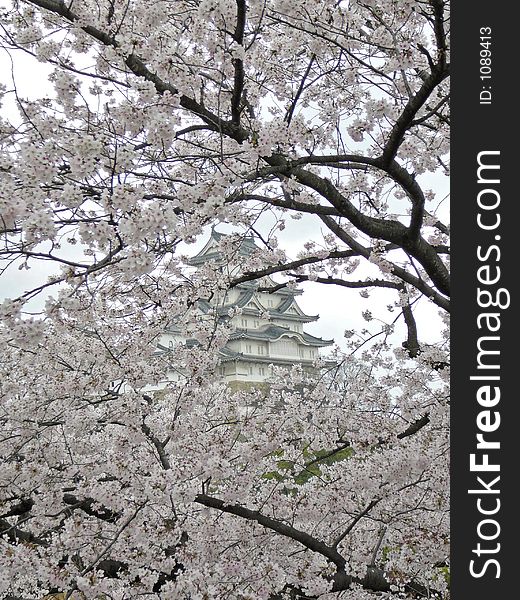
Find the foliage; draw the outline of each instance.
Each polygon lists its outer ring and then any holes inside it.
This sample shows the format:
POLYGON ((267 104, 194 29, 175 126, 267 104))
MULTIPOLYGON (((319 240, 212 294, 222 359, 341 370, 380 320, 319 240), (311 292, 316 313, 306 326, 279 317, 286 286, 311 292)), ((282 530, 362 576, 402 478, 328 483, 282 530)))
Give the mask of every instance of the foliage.
POLYGON ((4 276, 17 269, 28 278, 27 291, 1 304, 0 451, 0 598, 40 598, 52 592, 80 598, 246 599, 448 597, 448 382, 447 333, 438 344, 421 344, 417 307, 428 304, 445 316, 449 310, 449 229, 436 214, 444 199, 427 187, 447 175, 448 132, 449 10, 444 0, 14 0, 2 9, 2 43, 16 61, 22 52, 34 58, 35 69, 49 69, 50 86, 25 99, 8 80, 1 90, 6 116, 0 121, 1 255, 4 276), (217 379, 218 352, 230 334, 224 323, 197 317, 197 303, 250 280, 266 290, 310 282, 362 291, 366 331, 347 332, 346 365, 354 355, 363 367, 351 378, 338 369, 320 377, 305 376, 297 366, 264 389, 229 389, 217 379), (181 249, 217 223, 226 223, 237 232, 219 242, 229 268, 188 270, 181 249), (169 354, 155 354, 157 338, 172 319, 197 346, 176 345, 169 354), (288 251, 293 218, 312 232, 295 254, 288 251), (378 299, 388 299, 396 321, 376 332, 378 299), (181 375, 159 394, 147 393, 173 364, 181 375), (241 237, 254 233, 263 247, 245 257, 238 254, 241 237), (392 327, 402 323, 406 338, 401 347, 392 343, 392 327), (38 269, 50 263, 55 270, 48 280, 38 269))

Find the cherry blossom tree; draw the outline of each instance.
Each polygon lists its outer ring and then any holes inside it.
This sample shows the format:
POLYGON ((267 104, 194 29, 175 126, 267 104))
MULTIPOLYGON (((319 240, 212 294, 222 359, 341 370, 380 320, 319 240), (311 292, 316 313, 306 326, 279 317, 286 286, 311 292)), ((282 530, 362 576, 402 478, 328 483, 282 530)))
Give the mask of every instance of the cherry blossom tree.
POLYGON ((60 593, 66 598, 292 599, 449 598, 447 332, 437 344, 422 344, 418 305, 432 305, 446 327, 449 310, 449 230, 437 213, 443 199, 430 186, 448 173, 449 8, 443 0, 14 0, 1 6, 2 44, 15 63, 22 52, 49 73, 49 86, 27 99, 6 76, 1 92, 6 114, 0 123, 0 213, 2 274, 31 273, 31 285, 19 296, 8 293, 2 305, 0 528, 0 598, 25 599, 60 593), (197 303, 250 280, 266 291, 307 282, 343 288, 366 297, 365 325, 351 332, 339 366, 309 377, 298 366, 274 378, 269 390, 230 390, 217 378, 218 352, 230 335, 226 323, 197 315, 197 303), (182 248, 219 222, 233 226, 237 234, 223 238, 219 248, 229 268, 188 270, 182 248), (293 218, 312 222, 317 235, 303 242, 297 256, 285 250, 284 236, 293 218), (178 345, 160 356, 154 351, 158 337, 172 319, 196 345, 178 345), (388 297, 396 321, 376 328, 377 293, 388 297), (181 375, 159 393, 147 392, 173 364, 181 375), (262 246, 245 258, 237 252, 241 236, 254 234, 262 246), (393 345, 392 330, 402 322, 405 339, 393 345), (52 264, 53 275, 39 278, 39 266, 52 264))

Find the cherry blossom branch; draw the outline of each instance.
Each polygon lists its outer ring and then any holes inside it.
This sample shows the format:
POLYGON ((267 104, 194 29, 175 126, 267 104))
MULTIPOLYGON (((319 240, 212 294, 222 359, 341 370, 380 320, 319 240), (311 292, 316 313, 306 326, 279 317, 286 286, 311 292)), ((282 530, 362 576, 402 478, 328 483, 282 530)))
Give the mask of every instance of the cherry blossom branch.
MULTIPOLYGON (((372 287, 385 288, 399 290, 403 288, 401 283, 377 279, 372 280, 368 279, 367 280, 351 281, 330 276, 324 277, 319 276, 299 275, 295 273, 287 273, 288 276, 292 277, 294 282, 299 283, 306 281, 310 281, 325 284, 335 285, 353 289, 362 289, 372 287)), ((284 283, 284 287, 286 287, 288 283, 284 283)))
POLYGON ((221 511, 230 514, 240 517, 249 521, 253 521, 266 528, 300 543, 307 548, 315 552, 320 554, 336 565, 338 571, 348 578, 350 584, 351 578, 345 575, 344 569, 346 564, 345 560, 334 547, 329 546, 313 537, 305 532, 297 529, 278 520, 266 516, 258 511, 254 511, 240 505, 226 503, 222 500, 205 494, 198 494, 195 498, 195 502, 209 508, 213 508, 221 511))
POLYGON ((416 358, 420 351, 420 347, 418 339, 417 328, 416 322, 410 304, 407 302, 402 308, 402 312, 405 323, 407 327, 408 334, 407 339, 402 345, 407 349, 408 353, 411 358, 416 358))
POLYGON ((445 67, 447 58, 447 52, 446 35, 444 27, 444 7, 445 3, 441 0, 430 0, 430 4, 432 7, 434 15, 434 29, 438 53, 438 60, 439 68, 442 69, 445 67))
POLYGON ((309 461, 304 464, 304 468, 307 470, 315 464, 318 464, 328 459, 333 457, 344 450, 351 447, 351 443, 347 441, 342 443, 337 447, 327 453, 319 456, 309 461))
POLYGON ((92 498, 79 499, 71 493, 65 493, 63 496, 63 503, 71 510, 80 510, 89 516, 91 516, 106 522, 115 522, 120 518, 120 514, 115 512, 108 508, 103 506, 97 509, 93 508, 93 504, 99 504, 92 498))
POLYGON ((443 66, 435 69, 423 82, 420 88, 408 102, 404 108, 400 116, 396 121, 390 133, 382 154, 382 161, 383 165, 389 165, 395 158, 406 132, 411 126, 415 116, 425 103, 439 84, 449 75, 449 70, 443 66))
POLYGON ((232 279, 230 283, 230 287, 234 287, 242 283, 249 281, 257 280, 272 274, 295 269, 305 265, 318 263, 330 259, 343 259, 358 256, 357 252, 350 250, 344 251, 333 251, 327 252, 326 256, 321 257, 317 256, 311 256, 281 264, 275 265, 254 271, 245 273, 232 279))
POLYGON ((305 82, 309 74, 313 64, 317 56, 313 53, 311 57, 307 67, 301 80, 297 91, 291 104, 285 115, 284 120, 287 124, 289 126, 291 122, 293 115, 295 109, 299 99, 304 89, 305 82))
MULTIPOLYGON (((244 86, 244 76, 245 78, 243 58, 234 57, 232 62, 234 67, 234 82, 231 100, 231 116, 232 122, 238 126, 240 125, 241 103, 244 86)), ((236 0, 237 9, 236 26, 232 37, 237 44, 241 47, 243 46, 246 18, 246 10, 247 8, 245 0, 236 0)))
MULTIPOLYGON (((338 552, 335 546, 329 546, 304 532, 275 519, 266 516, 257 511, 250 510, 240 505, 228 504, 217 498, 204 494, 200 494, 195 497, 195 502, 209 508, 213 508, 232 515, 240 517, 246 520, 256 522, 264 527, 291 539, 301 544, 310 550, 320 554, 335 565, 337 570, 333 578, 333 584, 332 591, 339 591, 348 590, 354 582, 368 589, 374 591, 390 591, 390 585, 382 570, 372 566, 368 566, 364 578, 355 577, 345 572, 346 561, 342 555, 338 552)), ((416 595, 423 587, 412 583, 407 584, 407 589, 416 595)), ((355 520, 354 525, 374 507, 370 505, 355 520)), ((373 506, 381 499, 375 499, 373 506)))
POLYGON ((430 423, 429 413, 428 413, 411 423, 409 427, 404 431, 397 435, 397 439, 403 439, 407 437, 411 436, 415 434, 430 423))
MULTIPOLYGON (((389 75, 371 64, 370 64, 351 51, 345 46, 338 42, 338 40, 328 36, 316 29, 313 33, 315 36, 333 45, 340 49, 360 66, 378 75, 378 76, 391 82, 392 80, 389 75)), ((286 21, 280 18, 271 17, 270 18, 275 22, 279 23, 303 32, 308 32, 305 28, 293 22, 286 21)), ((331 31, 330 24, 327 28, 327 33, 331 31)), ((274 11, 273 14, 281 14, 274 11)), ((338 33, 345 33, 342 31, 338 33)))
POLYGON ((433 108, 427 110, 429 111, 422 116, 417 118, 412 121, 411 126, 419 125, 423 123, 433 116, 437 115, 440 108, 449 102, 450 95, 448 94, 440 100, 433 108))
MULTIPOLYGON (((272 156, 269 160, 272 164, 276 164, 283 168, 285 163, 286 172, 288 176, 292 174, 299 182, 314 190, 327 200, 360 231, 373 238, 380 239, 397 244, 408 252, 418 260, 441 293, 449 296, 449 274, 447 269, 432 246, 420 237, 417 233, 421 226, 424 207, 424 197, 419 185, 407 172, 394 161, 387 168, 387 172, 406 190, 410 197, 415 198, 416 211, 412 211, 410 228, 395 220, 388 220, 367 216, 360 211, 328 180, 301 168, 293 168, 281 156, 272 156)), ((376 166, 383 166, 380 159, 365 159, 366 163, 376 166)), ((347 155, 341 158, 350 159, 347 155)))
POLYGON ((50 546, 50 542, 49 542, 40 536, 37 536, 30 532, 19 529, 18 524, 14 525, 10 524, 6 519, 0 517, 0 536, 7 536, 12 543, 24 542, 28 544, 34 544, 46 547, 50 546))
POLYGON ((354 528, 360 520, 368 514, 372 508, 380 502, 382 498, 375 498, 359 513, 355 517, 345 530, 332 542, 332 547, 336 548, 354 528))
POLYGON ((171 467, 170 461, 164 448, 165 444, 161 443, 156 436, 153 435, 149 426, 143 421, 141 427, 142 431, 148 438, 152 443, 156 450, 160 461, 162 466, 165 470, 169 470, 171 467))
POLYGON ((113 538, 110 542, 94 559, 81 573, 81 577, 85 575, 92 571, 99 562, 110 550, 118 540, 120 536, 123 532, 137 516, 147 503, 149 501, 146 501, 139 504, 133 512, 122 524, 116 532, 113 538))
POLYGON ((290 197, 283 200, 278 197, 273 197, 257 194, 241 194, 232 197, 225 202, 228 203, 234 203, 244 201, 257 201, 281 208, 290 209, 295 211, 313 214, 326 214, 332 216, 342 216, 334 207, 315 204, 310 204, 303 202, 297 201, 290 197))
MULTIPOLYGON (((179 100, 181 106, 202 119, 212 130, 226 134, 233 138, 244 141, 248 137, 248 133, 235 123, 222 120, 195 100, 181 93, 179 100)), ((131 54, 123 61, 133 74, 153 83, 158 93, 169 92, 173 95, 178 95, 179 91, 175 86, 162 80, 159 76, 151 72, 140 57, 135 54, 131 54)), ((77 15, 63 2, 56 0, 27 0, 32 4, 61 16, 71 23, 75 23, 79 20, 77 15)), ((116 38, 93 26, 86 25, 78 27, 105 46, 110 46, 114 48, 120 48, 116 38)))
MULTIPOLYGON (((440 307, 449 312, 450 308, 449 300, 445 298, 420 278, 411 274, 405 269, 387 261, 393 275, 399 278, 403 281, 410 284, 421 292, 427 297, 440 307)), ((364 247, 347 233, 341 227, 334 219, 326 216, 321 216, 322 221, 326 224, 328 228, 336 234, 338 238, 342 240, 360 255, 367 259, 370 257, 370 249, 364 247)))

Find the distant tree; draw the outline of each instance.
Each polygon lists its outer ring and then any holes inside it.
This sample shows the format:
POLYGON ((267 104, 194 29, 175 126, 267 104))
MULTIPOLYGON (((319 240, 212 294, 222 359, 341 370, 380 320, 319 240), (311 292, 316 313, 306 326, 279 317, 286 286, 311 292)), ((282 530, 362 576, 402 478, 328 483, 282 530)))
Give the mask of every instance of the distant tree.
POLYGON ((439 345, 421 345, 416 305, 430 303, 444 316, 449 312, 448 227, 436 215, 443 198, 428 188, 447 175, 449 140, 449 7, 441 0, 40 0, 11 2, 1 9, 2 40, 15 65, 21 51, 34 57, 34 69, 49 69, 49 87, 27 100, 6 77, 1 92, 5 108, 19 111, 0 122, 0 255, 4 274, 27 269, 35 285, 1 304, 0 505, 0 598, 39 598, 50 592, 76 598, 261 599, 409 597, 448 598, 448 381, 447 334, 439 345), (366 321, 377 311, 372 288, 394 293, 393 315, 408 331, 401 347, 389 344, 392 323, 375 333, 354 332, 348 352, 364 365, 346 386, 341 371, 310 379, 296 367, 266 391, 228 390, 215 375, 219 352, 229 334, 224 324, 194 319, 195 305, 245 281, 257 281, 261 289, 312 282, 342 286, 366 295, 366 321), (247 257, 237 255, 240 235, 223 238, 221 248, 230 269, 189 271, 178 248, 215 223, 229 223, 245 235, 255 234, 263 247, 247 257), (304 242, 297 256, 284 251, 287 219, 303 217, 324 235, 304 242), (175 346, 170 355, 153 355, 158 335, 173 318, 198 347, 175 346), (142 391, 162 377, 171 360, 184 375, 158 395, 142 391), (39 265, 54 264, 54 276, 38 279, 39 265), (32 301, 47 298, 39 314, 32 301), (265 277, 283 275, 280 284, 265 277))

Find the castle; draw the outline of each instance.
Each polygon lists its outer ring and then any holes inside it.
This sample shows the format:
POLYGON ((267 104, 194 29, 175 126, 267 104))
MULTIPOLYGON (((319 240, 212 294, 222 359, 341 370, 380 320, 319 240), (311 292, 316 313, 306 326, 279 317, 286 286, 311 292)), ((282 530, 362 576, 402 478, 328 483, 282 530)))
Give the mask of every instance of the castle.
MULTIPOLYGON (((243 282, 228 290, 225 295, 212 302, 199 300, 198 307, 202 314, 214 314, 218 322, 226 321, 232 330, 229 340, 220 352, 219 375, 229 384, 261 384, 267 382, 271 375, 271 367, 287 367, 299 363, 307 370, 311 370, 320 348, 331 345, 334 340, 323 340, 304 331, 304 324, 318 320, 319 316, 306 315, 296 301, 296 296, 302 294, 301 290, 283 287, 271 292, 259 291, 259 281, 243 282)), ((208 264, 217 268, 223 264, 218 245, 224 235, 213 229, 210 238, 202 250, 188 261, 190 265, 197 268, 208 264)), ((179 329, 173 323, 166 330, 160 341, 158 351, 165 351, 173 343, 179 340, 179 329)), ((245 238, 237 251, 245 257, 257 248, 253 238, 245 238)), ((275 287, 275 282, 267 277, 268 283, 275 287)), ((262 285, 267 281, 264 277, 262 285)))

